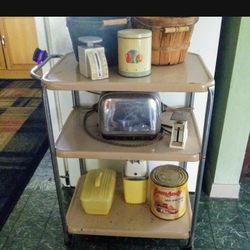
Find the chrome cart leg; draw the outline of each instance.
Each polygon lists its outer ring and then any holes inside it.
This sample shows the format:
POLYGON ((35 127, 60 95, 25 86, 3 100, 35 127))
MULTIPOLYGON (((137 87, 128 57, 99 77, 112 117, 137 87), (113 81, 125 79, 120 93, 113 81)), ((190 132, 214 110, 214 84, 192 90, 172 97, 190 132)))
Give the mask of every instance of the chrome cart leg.
POLYGON ((204 124, 204 129, 202 143, 201 155, 201 159, 199 163, 199 167, 196 186, 196 190, 195 195, 193 212, 191 229, 190 236, 190 237, 187 244, 184 248, 185 249, 192 249, 194 241, 194 235, 195 227, 197 220, 198 211, 201 192, 204 170, 205 162, 206 158, 206 154, 209 136, 211 121, 213 105, 214 95, 214 87, 210 87, 208 90, 208 95, 206 107, 206 112, 204 124))
POLYGON ((187 169, 187 162, 183 162, 182 165, 182 166, 186 171, 187 169))
POLYGON ((80 171, 81 175, 88 173, 87 172, 86 168, 86 164, 85 159, 79 159, 80 171))
POLYGON ((193 108, 194 106, 194 99, 195 93, 191 92, 189 98, 189 107, 193 108))
POLYGON ((51 117, 47 92, 46 88, 43 85, 43 100, 45 111, 48 135, 50 144, 50 150, 52 163, 54 176, 55 183, 58 201, 59 206, 59 210, 64 234, 64 241, 66 245, 70 244, 71 239, 71 235, 68 234, 65 218, 66 213, 63 204, 63 197, 61 184, 58 166, 55 149, 54 140, 53 130, 51 121, 51 117))
MULTIPOLYGON (((73 105, 74 109, 75 107, 79 107, 80 105, 80 100, 79 91, 72 91, 72 97, 73 105)), ((81 174, 82 175, 86 173, 86 164, 85 159, 79 159, 80 172, 81 174)))
POLYGON ((72 95, 73 107, 79 107, 80 105, 80 99, 79 92, 77 91, 72 91, 72 95))

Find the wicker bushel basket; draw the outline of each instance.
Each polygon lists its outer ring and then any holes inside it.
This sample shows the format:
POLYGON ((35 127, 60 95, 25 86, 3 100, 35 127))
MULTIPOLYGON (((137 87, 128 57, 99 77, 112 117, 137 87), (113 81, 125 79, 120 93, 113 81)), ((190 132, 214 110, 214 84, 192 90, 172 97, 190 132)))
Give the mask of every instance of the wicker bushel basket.
POLYGON ((189 47, 191 38, 195 23, 198 21, 199 17, 172 17, 168 16, 164 17, 132 17, 132 28, 141 28, 148 29, 152 30, 152 65, 172 65, 180 63, 184 61, 189 47))

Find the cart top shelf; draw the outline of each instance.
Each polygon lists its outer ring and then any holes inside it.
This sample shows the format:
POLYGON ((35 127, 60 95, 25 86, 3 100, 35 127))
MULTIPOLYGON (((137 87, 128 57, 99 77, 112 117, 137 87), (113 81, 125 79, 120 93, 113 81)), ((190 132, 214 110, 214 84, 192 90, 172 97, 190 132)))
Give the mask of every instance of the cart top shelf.
POLYGON ((200 56, 194 53, 188 53, 186 60, 182 63, 176 65, 162 66, 152 66, 152 72, 149 76, 137 78, 130 78, 124 77, 118 74, 118 67, 109 67, 109 79, 96 80, 94 81, 81 75, 79 71, 79 65, 75 58, 73 52, 67 54, 54 65, 49 72, 43 75, 42 80, 43 84, 45 84, 46 88, 52 90, 65 90, 88 91, 130 91, 163 92, 206 92, 210 86, 213 86, 214 82, 213 78, 205 66, 200 56))

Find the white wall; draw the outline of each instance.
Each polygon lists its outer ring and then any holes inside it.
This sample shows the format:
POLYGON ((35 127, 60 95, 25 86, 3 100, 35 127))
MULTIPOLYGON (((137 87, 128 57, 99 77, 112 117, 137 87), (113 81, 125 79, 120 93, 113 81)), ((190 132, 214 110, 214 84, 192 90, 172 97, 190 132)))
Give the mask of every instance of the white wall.
MULTIPOLYGON (((195 25, 189 49, 190 52, 198 53, 201 57, 212 75, 214 75, 220 31, 221 23, 221 17, 200 17, 198 22, 195 25)), ((47 17, 45 18, 37 18, 38 26, 42 26, 43 19, 45 19, 47 34, 48 47, 46 47, 46 43, 44 37, 45 35, 41 28, 39 31, 42 32, 38 36, 42 46, 41 49, 49 48, 49 53, 57 53, 64 54, 73 50, 68 30, 66 26, 66 17, 47 17)), ((65 91, 59 91, 54 96, 50 94, 50 102, 55 104, 52 113, 57 113, 57 118, 59 121, 59 126, 55 125, 58 134, 61 127, 72 107, 71 94, 65 91), (60 109, 56 108, 60 104, 60 109)), ((194 105, 198 126, 202 136, 207 94, 196 94, 194 105)), ((184 106, 186 98, 186 93, 160 93, 163 102, 170 106, 184 106)), ((188 163, 189 183, 189 190, 194 191, 195 187, 198 163, 188 163)), ((117 161, 101 162, 94 160, 87 160, 87 166, 89 167, 109 164, 122 167, 124 162, 117 161)), ((96 102, 97 98, 95 95, 87 93, 81 93, 81 104, 88 104, 96 102)), ((79 170, 75 171, 76 167, 72 165, 78 165, 78 161, 71 158, 69 166, 71 170, 70 171, 74 176, 71 184, 75 185, 79 174, 79 170)), ((162 163, 158 162, 149 162, 151 168, 162 163)), ((52 123, 55 124, 56 120, 52 123)))
MULTIPOLYGON (((202 58, 206 66, 214 77, 217 54, 219 38, 221 25, 221 17, 200 17, 198 22, 196 24, 193 33, 189 49, 190 52, 198 53, 202 58)), ((197 109, 196 115, 199 128, 201 128, 201 134, 203 130, 204 110, 205 104, 206 94, 196 94, 195 103, 195 109, 197 109)))
MULTIPOLYGON (((221 17, 200 17, 198 22, 196 23, 191 40, 189 51, 191 52, 198 53, 202 58, 206 66, 212 75, 214 77, 216 63, 217 53, 220 33, 221 23, 221 17)), ((205 113, 207 97, 207 93, 196 93, 195 95, 194 108, 194 112, 197 122, 198 127, 200 131, 201 137, 203 133, 203 126, 205 117, 205 113)), ((198 168, 198 163, 189 163, 187 168, 189 175, 189 189, 194 191, 195 186, 198 168)))

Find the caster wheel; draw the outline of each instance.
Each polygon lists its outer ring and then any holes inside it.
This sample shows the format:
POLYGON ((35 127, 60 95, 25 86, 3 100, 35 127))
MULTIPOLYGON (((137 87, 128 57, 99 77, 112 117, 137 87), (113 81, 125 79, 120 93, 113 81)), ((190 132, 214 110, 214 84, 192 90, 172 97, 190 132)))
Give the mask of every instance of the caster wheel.
POLYGON ((182 249, 185 250, 192 250, 192 246, 186 246, 182 249))
POLYGON ((65 234, 64 237, 64 244, 68 247, 70 247, 72 244, 72 235, 68 234, 65 234))

